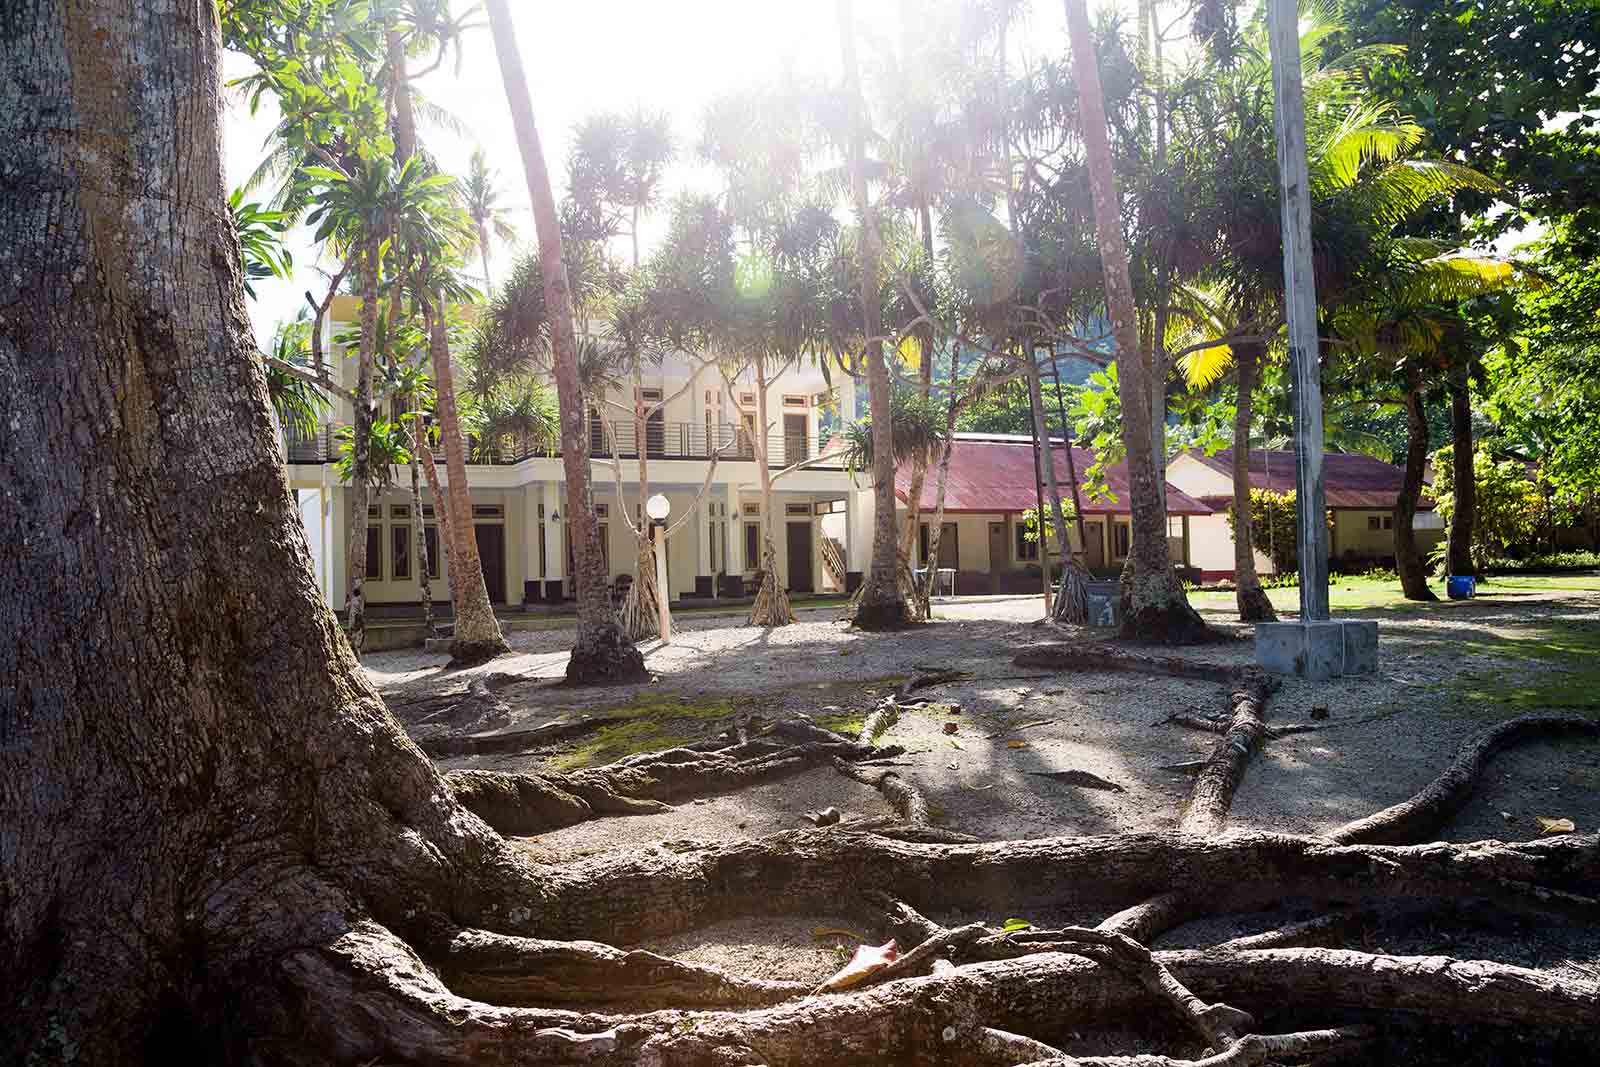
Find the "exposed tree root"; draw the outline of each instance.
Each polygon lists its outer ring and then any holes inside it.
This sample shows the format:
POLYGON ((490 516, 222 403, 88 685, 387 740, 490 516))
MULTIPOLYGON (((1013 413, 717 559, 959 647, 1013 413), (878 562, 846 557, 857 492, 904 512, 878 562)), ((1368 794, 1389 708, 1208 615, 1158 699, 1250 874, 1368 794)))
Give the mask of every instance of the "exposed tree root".
POLYGON ((840 828, 803 829, 754 840, 608 855, 540 873, 545 877, 537 934, 547 937, 593 937, 597 932, 614 942, 631 943, 733 917, 828 912, 870 890, 885 892, 915 907, 1016 914, 1043 907, 1091 917, 1122 909, 1125 902, 1169 892, 1198 895, 1193 915, 1262 910, 1292 900, 1356 907, 1411 900, 1479 901, 1524 914, 1590 922, 1600 918, 1600 904, 1582 895, 1600 883, 1600 839, 1578 834, 1519 844, 1396 846, 1336 846, 1317 838, 1241 833, 1214 840, 1171 834, 1135 834, 941 846, 913 844, 840 828), (649 909, 627 908, 622 901, 651 899, 649 909))
POLYGON ((865 770, 836 757, 832 762, 834 767, 845 776, 876 789, 881 792, 900 817, 909 825, 919 827, 929 825, 929 813, 926 801, 919 790, 892 771, 865 770))
POLYGON ((1028 1061, 1035 1067, 1249 1067, 1271 1060, 1317 1055, 1366 1040, 1372 1034, 1370 1028, 1360 1026, 1280 1035, 1250 1035, 1233 1042, 1223 1052, 1197 1060, 1183 1060, 1157 1055, 1094 1057, 1065 1057, 1028 1061))
POLYGON ((1025 649, 1014 657, 1013 665, 1063 671, 1121 671, 1166 675, 1232 684, 1239 684, 1265 676, 1255 667, 1237 667, 1203 662, 1176 656, 1147 655, 1100 643, 1051 643, 1025 649))
POLYGON ((1253 935, 1237 937, 1215 946, 1216 950, 1233 950, 1237 951, 1278 948, 1327 946, 1329 941, 1376 924, 1382 920, 1382 913, 1377 909, 1364 909, 1353 911, 1343 911, 1319 916, 1253 935))
POLYGON ((627 951, 589 941, 549 941, 471 930, 458 932, 448 942, 438 961, 443 978, 455 993, 491 1003, 517 1006, 559 1003, 646 1003, 663 1007, 771 1005, 808 993, 807 983, 760 980, 687 963, 645 951, 627 951))
POLYGON ((1263 719, 1271 688, 1265 680, 1260 680, 1233 694, 1233 713, 1227 729, 1196 778, 1187 807, 1178 825, 1179 832, 1206 836, 1215 834, 1222 828, 1234 794, 1244 775, 1247 762, 1265 739, 1266 728, 1263 719))
MULTIPOLYGON (((447 772, 446 782, 462 805, 504 834, 534 834, 579 823, 601 815, 651 814, 669 810, 668 802, 735 791, 803 771, 831 759, 879 758, 901 754, 901 748, 857 745, 802 719, 771 724, 768 739, 758 738, 712 750, 684 747, 634 755, 598 768, 561 773, 552 772, 532 774, 475 770, 447 772)), ((897 776, 883 772, 909 790, 897 776)), ((561 728, 578 724, 551 724, 561 728)))
POLYGON ((1540 736, 1561 735, 1600 736, 1600 722, 1577 715, 1529 715, 1503 722, 1472 737, 1463 744, 1449 767, 1423 790, 1407 800, 1369 816, 1344 825, 1329 835, 1330 840, 1345 844, 1364 843, 1383 844, 1416 841, 1432 835, 1465 805, 1490 758, 1505 749, 1540 736))
POLYGON ((1199 916, 1201 912, 1184 892, 1168 891, 1159 893, 1104 919, 1097 928, 1102 931, 1122 934, 1140 942, 1148 943, 1161 934, 1199 916))
POLYGON ((417 742, 424 752, 437 759, 466 755, 483 755, 527 752, 589 734, 624 721, 619 716, 593 716, 576 720, 547 723, 530 729, 487 733, 448 733, 441 736, 417 738, 417 742))

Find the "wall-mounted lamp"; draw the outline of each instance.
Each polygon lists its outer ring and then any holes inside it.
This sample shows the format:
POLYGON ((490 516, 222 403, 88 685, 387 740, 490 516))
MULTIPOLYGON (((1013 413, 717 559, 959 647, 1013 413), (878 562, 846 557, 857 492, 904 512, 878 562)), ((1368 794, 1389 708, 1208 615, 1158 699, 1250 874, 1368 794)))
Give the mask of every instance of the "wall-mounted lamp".
POLYGON ((552 509, 550 517, 553 522, 559 522, 561 517, 560 516, 559 511, 552 509))

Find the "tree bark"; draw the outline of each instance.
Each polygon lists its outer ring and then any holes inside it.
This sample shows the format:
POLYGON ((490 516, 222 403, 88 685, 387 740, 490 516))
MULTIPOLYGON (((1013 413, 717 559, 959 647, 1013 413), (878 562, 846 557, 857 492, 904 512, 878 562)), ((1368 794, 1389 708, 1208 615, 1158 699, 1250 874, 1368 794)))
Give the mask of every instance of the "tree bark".
MULTIPOLYGON (((420 463, 418 452, 413 450, 410 466, 412 509, 414 528, 414 564, 417 568, 419 596, 422 604, 424 627, 430 637, 436 634, 430 583, 430 559, 428 550, 419 471, 420 463)), ((413 438, 419 447, 426 439, 422 431, 420 414, 413 414, 413 438)))
POLYGON ((1129 473, 1132 538, 1129 573, 1122 599, 1128 606, 1121 628, 1125 637, 1171 644, 1193 644, 1208 638, 1207 627, 1188 602, 1168 554, 1165 488, 1154 453, 1150 381, 1141 359, 1141 344, 1109 142, 1100 78, 1084 0, 1065 0, 1073 69, 1078 86, 1084 138, 1107 301, 1116 342, 1123 436, 1129 473))
POLYGON ((303 1044, 303 1000, 280 970, 286 954, 330 946, 348 922, 374 917, 405 929, 408 912, 436 898, 470 916, 476 865, 511 861, 500 840, 456 806, 442 780, 384 711, 316 587, 302 523, 277 452, 225 205, 220 129, 220 31, 212 0, 148 0, 132 5, 40 0, 12 13, 0 38, 0 138, 9 150, 0 183, 0 484, 0 671, 8 695, 0 701, 0 1007, 0 1061, 117 1064, 169 1059, 240 1062, 326 1058, 303 1044))
POLYGON ((357 383, 355 392, 350 493, 352 511, 347 559, 347 635, 352 648, 359 654, 365 643, 365 608, 364 585, 367 562, 367 537, 372 479, 370 453, 374 403, 373 392, 379 281, 378 251, 381 236, 368 235, 362 250, 360 271, 362 287, 360 318, 357 383))
POLYGON ((1240 342, 1233 346, 1237 380, 1237 400, 1234 424, 1232 465, 1236 599, 1240 620, 1244 622, 1271 622, 1277 620, 1276 612, 1262 587, 1255 567, 1253 535, 1253 512, 1249 471, 1249 452, 1253 419, 1253 396, 1257 381, 1262 347, 1255 342, 1240 342))
POLYGON ((1475 522, 1475 486, 1474 449, 1469 370, 1464 366, 1453 374, 1450 386, 1452 417, 1452 471, 1453 501, 1448 533, 1448 574, 1453 575, 1474 575, 1476 571, 1472 555, 1472 541, 1475 522))
POLYGON ((1424 482, 1423 477, 1429 445, 1429 430, 1419 384, 1415 372, 1411 372, 1405 399, 1408 432, 1406 462, 1402 486, 1393 511, 1393 520, 1397 569, 1405 598, 1421 601, 1437 601, 1437 597, 1429 587, 1426 572, 1415 540, 1414 519, 1424 482))
POLYGON ((865 103, 861 92, 851 0, 837 0, 845 86, 852 117, 849 166, 854 203, 861 231, 862 272, 861 291, 873 448, 874 528, 871 564, 854 617, 855 626, 868 630, 894 630, 910 625, 912 618, 899 581, 902 565, 896 528, 896 502, 892 415, 892 389, 881 338, 880 278, 881 239, 869 200, 864 165, 866 129, 865 103))
POLYGON ((538 236, 540 261, 550 325, 553 370, 559 402, 563 469, 566 480, 568 521, 567 532, 573 550, 578 619, 576 640, 566 675, 572 684, 612 684, 645 680, 648 676, 641 654, 625 639, 612 608, 594 508, 570 286, 563 257, 560 225, 507 1, 490 0, 487 6, 501 71, 521 153, 538 236))
POLYGON ((448 478, 445 489, 450 519, 450 532, 456 539, 456 554, 460 564, 459 583, 460 598, 455 616, 450 649, 453 664, 472 665, 509 651, 488 594, 476 542, 472 502, 466 469, 465 447, 456 406, 448 331, 441 300, 424 304, 436 391, 436 405, 441 425, 448 478))
POLYGON ((748 620, 749 625, 768 627, 785 626, 795 621, 792 606, 777 573, 775 541, 776 503, 770 466, 767 400, 769 384, 767 379, 765 358, 758 356, 754 362, 756 381, 756 426, 753 443, 761 490, 761 579, 748 620))

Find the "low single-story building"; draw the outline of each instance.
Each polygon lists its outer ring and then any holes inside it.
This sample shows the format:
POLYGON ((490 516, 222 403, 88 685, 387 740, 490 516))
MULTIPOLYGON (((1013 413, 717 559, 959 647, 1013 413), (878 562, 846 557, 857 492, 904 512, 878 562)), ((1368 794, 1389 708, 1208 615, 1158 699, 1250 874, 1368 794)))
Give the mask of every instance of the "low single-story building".
MULTIPOLYGON (((1327 506, 1332 518, 1329 556, 1332 566, 1357 566, 1364 563, 1392 565, 1395 555, 1393 508, 1403 482, 1404 469, 1371 456, 1346 453, 1326 453, 1324 459, 1324 481, 1327 506)), ((1233 578, 1235 568, 1233 539, 1229 516, 1233 504, 1232 449, 1209 455, 1194 451, 1182 453, 1167 465, 1167 482, 1209 506, 1212 514, 1192 519, 1191 563, 1200 569, 1205 579, 1233 578)), ((1251 450, 1248 458, 1251 488, 1282 492, 1296 489, 1295 454, 1290 450, 1251 450)), ((1419 549, 1425 554, 1444 536, 1444 523, 1426 494, 1420 499, 1414 523, 1419 549)), ((1271 574, 1275 569, 1270 559, 1259 550, 1254 553, 1258 574, 1271 574)))
MULTIPOLYGON (((945 497, 945 515, 940 550, 940 567, 954 567, 958 596, 997 592, 1035 592, 1040 588, 1041 554, 1050 562, 1060 558, 1051 533, 1042 544, 1026 539, 1024 513, 1037 507, 1039 495, 1032 437, 1024 435, 958 433, 952 453, 945 497)), ((1132 546, 1127 465, 1118 463, 1104 474, 1110 496, 1094 500, 1083 494, 1085 558, 1092 571, 1119 569, 1132 546)), ((1211 507, 1167 484, 1169 552, 1176 564, 1190 565, 1192 546, 1191 522, 1211 515, 1211 507)), ((917 565, 924 565, 937 503, 937 468, 930 468, 921 494, 917 565)), ((1049 449, 1064 502, 1070 501, 1066 446, 1055 439, 1049 449)), ((856 530, 871 530, 873 501, 870 491, 853 496, 856 530)), ((911 479, 909 464, 897 471, 896 490, 900 523, 905 522, 911 479)), ((1074 446, 1071 452, 1080 483, 1097 458, 1091 450, 1074 446)))

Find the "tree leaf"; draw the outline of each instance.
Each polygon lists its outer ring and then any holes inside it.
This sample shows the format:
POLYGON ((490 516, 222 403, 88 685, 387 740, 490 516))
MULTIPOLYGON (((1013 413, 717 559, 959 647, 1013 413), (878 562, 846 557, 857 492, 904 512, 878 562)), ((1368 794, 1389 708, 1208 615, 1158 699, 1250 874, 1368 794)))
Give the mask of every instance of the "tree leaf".
POLYGON ((1559 818, 1538 816, 1536 820, 1544 834, 1574 833, 1576 829, 1574 822, 1568 818, 1559 818))
POLYGON ((1023 930, 1032 929, 1032 923, 1026 920, 1013 917, 1005 920, 1001 927, 1002 932, 1011 932, 1023 930))

